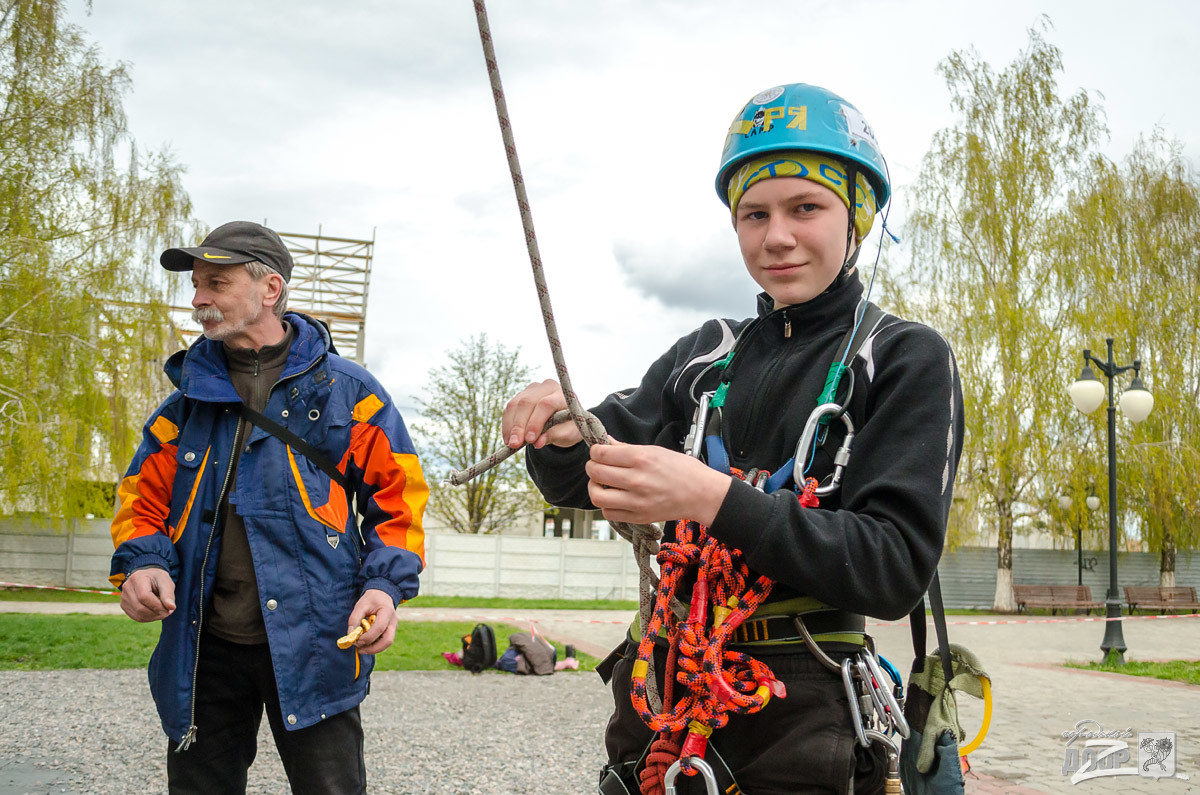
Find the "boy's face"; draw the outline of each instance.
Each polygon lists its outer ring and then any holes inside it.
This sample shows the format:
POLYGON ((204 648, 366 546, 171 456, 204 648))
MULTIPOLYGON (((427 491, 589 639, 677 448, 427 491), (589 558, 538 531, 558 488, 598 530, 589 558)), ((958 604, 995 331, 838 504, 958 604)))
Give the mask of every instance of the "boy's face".
POLYGON ((778 177, 759 181, 748 189, 738 205, 735 222, 739 245, 749 274, 774 300, 777 307, 806 302, 821 294, 836 278, 845 260, 849 217, 847 207, 834 191, 812 181, 796 177, 778 177))

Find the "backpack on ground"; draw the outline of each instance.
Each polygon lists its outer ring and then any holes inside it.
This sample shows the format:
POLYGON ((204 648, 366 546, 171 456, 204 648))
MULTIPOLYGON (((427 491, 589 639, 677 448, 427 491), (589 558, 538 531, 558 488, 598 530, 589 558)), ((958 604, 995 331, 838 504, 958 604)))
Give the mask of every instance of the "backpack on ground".
POLYGON ((474 673, 479 673, 486 669, 490 668, 496 663, 497 655, 495 636, 493 628, 487 624, 481 623, 476 625, 471 633, 462 637, 462 663, 464 668, 474 673))

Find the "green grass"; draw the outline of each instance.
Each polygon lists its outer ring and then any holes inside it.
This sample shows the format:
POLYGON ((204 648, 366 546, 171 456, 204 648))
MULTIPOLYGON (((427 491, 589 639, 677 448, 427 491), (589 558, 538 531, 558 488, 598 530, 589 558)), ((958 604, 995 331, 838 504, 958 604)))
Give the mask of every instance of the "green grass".
POLYGON ((2 587, 0 591, 0 601, 70 602, 75 603, 91 603, 104 602, 119 603, 120 599, 119 594, 111 595, 29 588, 22 588, 2 587))
MULTIPOLYGON (((145 667, 159 635, 159 623, 140 624, 122 616, 15 614, 0 614, 0 670, 124 669, 145 667)), ((376 671, 453 670, 457 668, 442 658, 442 652, 461 651, 461 636, 471 632, 475 622, 400 622, 394 646, 376 657, 376 671)), ((507 647, 507 636, 518 628, 505 625, 494 625, 499 654, 507 647)), ((576 650, 581 671, 593 670, 599 660, 576 650)), ((562 644, 555 643, 561 660, 564 651, 562 644)))
POLYGON ((1066 666, 1079 669, 1115 673, 1174 681, 1200 687, 1200 660, 1175 660, 1164 662, 1153 662, 1131 661, 1122 665, 1110 662, 1066 663, 1066 666))

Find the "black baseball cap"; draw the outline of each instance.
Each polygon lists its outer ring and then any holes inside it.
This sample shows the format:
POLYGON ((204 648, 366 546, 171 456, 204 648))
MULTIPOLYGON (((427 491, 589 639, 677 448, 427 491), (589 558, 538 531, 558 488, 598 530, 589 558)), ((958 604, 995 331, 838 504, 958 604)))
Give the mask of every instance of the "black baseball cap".
POLYGON ((211 231, 198 247, 168 249, 161 254, 160 263, 167 270, 179 272, 192 270, 194 258, 224 265, 243 264, 252 261, 259 261, 279 273, 287 283, 293 270, 293 260, 284 243, 274 231, 254 222, 237 221, 224 224, 211 231))

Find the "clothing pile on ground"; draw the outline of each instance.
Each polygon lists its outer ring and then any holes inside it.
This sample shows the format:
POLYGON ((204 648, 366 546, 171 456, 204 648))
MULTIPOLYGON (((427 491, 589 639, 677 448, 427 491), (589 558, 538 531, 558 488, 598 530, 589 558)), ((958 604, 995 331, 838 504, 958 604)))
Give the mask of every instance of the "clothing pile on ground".
POLYGON ((474 673, 479 673, 488 668, 493 668, 521 675, 548 675, 563 669, 578 670, 578 662, 574 655, 574 647, 567 645, 563 661, 557 660, 557 649, 531 624, 529 632, 521 631, 509 635, 509 646, 501 655, 497 656, 494 631, 489 624, 477 624, 471 633, 461 637, 462 652, 443 652, 442 656, 453 665, 461 666, 474 673))

